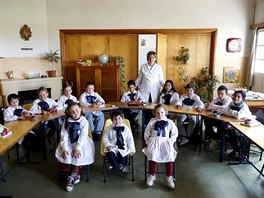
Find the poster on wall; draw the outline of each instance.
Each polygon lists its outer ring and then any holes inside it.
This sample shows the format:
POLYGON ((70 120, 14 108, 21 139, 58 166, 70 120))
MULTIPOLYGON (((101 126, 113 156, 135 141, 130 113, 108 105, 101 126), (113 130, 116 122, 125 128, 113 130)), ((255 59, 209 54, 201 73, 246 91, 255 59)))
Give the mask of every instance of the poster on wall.
POLYGON ((240 68, 238 67, 224 67, 223 70, 223 82, 226 83, 237 83, 239 82, 240 68))

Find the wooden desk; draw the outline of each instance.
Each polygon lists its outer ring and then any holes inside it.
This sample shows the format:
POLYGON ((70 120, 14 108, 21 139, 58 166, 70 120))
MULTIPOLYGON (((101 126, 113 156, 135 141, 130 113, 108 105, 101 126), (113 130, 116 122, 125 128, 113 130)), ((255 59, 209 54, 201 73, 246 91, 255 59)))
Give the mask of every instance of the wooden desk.
POLYGON ((105 111, 118 109, 118 106, 114 106, 113 108, 112 104, 105 104, 104 106, 100 107, 81 107, 82 111, 85 113, 91 112, 94 111, 105 111))
POLYGON ((264 99, 262 100, 245 100, 244 102, 250 107, 264 107, 264 99))
MULTIPOLYGON (((254 126, 250 127, 241 125, 240 122, 230 122, 229 124, 242 134, 242 135, 246 137, 253 142, 262 150, 264 150, 264 125, 261 124, 257 126, 254 126)), ((264 174, 262 173, 264 168, 264 163, 260 171, 247 157, 243 156, 244 159, 250 164, 264 177, 264 174)), ((239 164, 243 162, 240 161, 239 163, 235 163, 235 164, 239 164)), ((233 162, 232 164, 234 164, 233 162)))

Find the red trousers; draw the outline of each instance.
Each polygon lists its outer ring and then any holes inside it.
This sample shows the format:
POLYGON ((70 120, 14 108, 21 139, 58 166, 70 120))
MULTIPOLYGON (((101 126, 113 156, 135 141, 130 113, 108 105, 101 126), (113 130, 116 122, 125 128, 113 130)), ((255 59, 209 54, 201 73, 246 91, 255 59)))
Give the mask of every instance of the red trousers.
MULTIPOLYGON (((173 175, 173 162, 167 162, 166 164, 165 162, 166 172, 166 176, 168 177, 173 175)), ((149 169, 150 175, 155 175, 156 162, 152 161, 149 161, 149 169)))

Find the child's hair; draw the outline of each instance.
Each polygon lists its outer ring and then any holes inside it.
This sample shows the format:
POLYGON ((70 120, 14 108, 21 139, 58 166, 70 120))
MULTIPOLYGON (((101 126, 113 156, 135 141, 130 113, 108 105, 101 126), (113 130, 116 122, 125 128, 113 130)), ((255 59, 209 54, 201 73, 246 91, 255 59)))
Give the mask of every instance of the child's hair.
POLYGON ((246 95, 242 90, 238 90, 234 92, 233 96, 235 96, 237 94, 241 94, 242 96, 243 102, 245 100, 246 96, 246 95))
POLYGON ((124 113, 122 111, 118 110, 114 110, 111 115, 111 120, 113 120, 113 118, 120 116, 124 119, 124 113))
POLYGON ((147 54, 147 60, 149 60, 150 56, 153 55, 156 57, 157 53, 153 51, 149 51, 147 54))
POLYGON ((19 98, 17 94, 11 93, 13 94, 9 94, 7 98, 8 103, 10 104, 11 100, 14 99, 18 99, 19 101, 19 98))
POLYGON ((223 89, 226 93, 227 95, 228 91, 228 88, 226 86, 222 85, 218 87, 217 91, 223 91, 223 89))
POLYGON ((67 83, 66 82, 63 88, 63 90, 64 90, 69 87, 72 88, 73 86, 71 84, 67 83))
POLYGON ((95 86, 96 85, 92 82, 87 82, 86 87, 90 86, 91 85, 95 86))
POLYGON ((188 83, 185 87, 185 91, 187 89, 191 89, 195 90, 196 88, 196 86, 192 83, 188 83))
POLYGON ((168 112, 166 105, 162 104, 158 104, 154 107, 153 114, 154 115, 156 116, 156 113, 157 109, 162 108, 165 110, 165 113, 167 116, 168 112))
MULTIPOLYGON (((69 104, 68 105, 65 112, 65 127, 67 130, 68 126, 68 118, 72 117, 69 112, 69 109, 74 106, 76 105, 80 107, 80 104, 76 102, 72 102, 69 104)), ((83 112, 81 110, 81 115, 85 116, 84 115, 83 112)))
POLYGON ((41 91, 46 91, 44 92, 49 93, 47 88, 43 87, 41 87, 37 89, 37 91, 38 95, 41 91))
POLYGON ((165 93, 166 92, 165 85, 166 87, 166 83, 170 83, 171 85, 171 90, 169 91, 177 92, 176 88, 173 81, 171 80, 166 80, 166 81, 161 92, 161 93, 165 93))
POLYGON ((134 80, 130 80, 127 82, 128 88, 130 85, 134 85, 135 86, 136 85, 134 80))

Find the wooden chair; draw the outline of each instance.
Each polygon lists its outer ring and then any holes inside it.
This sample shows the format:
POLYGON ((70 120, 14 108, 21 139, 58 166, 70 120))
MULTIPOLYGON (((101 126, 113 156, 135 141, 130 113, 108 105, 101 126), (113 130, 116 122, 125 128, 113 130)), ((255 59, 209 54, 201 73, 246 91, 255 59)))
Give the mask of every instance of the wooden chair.
MULTIPOLYGON (((101 137, 100 152, 100 153, 103 157, 103 168, 104 182, 106 182, 106 175, 107 167, 107 163, 106 152, 105 154, 104 149, 105 147, 102 139, 101 137)), ((133 156, 129 156, 129 163, 127 164, 131 165, 131 171, 128 172, 132 174, 132 176, 131 180, 134 181, 134 167, 133 156)), ((107 127, 112 124, 112 123, 111 119, 107 119, 105 122, 104 129, 103 128, 102 138, 105 132, 107 127)), ((128 119, 124 119, 123 122, 129 127, 130 131, 131 129, 130 123, 128 119)))

